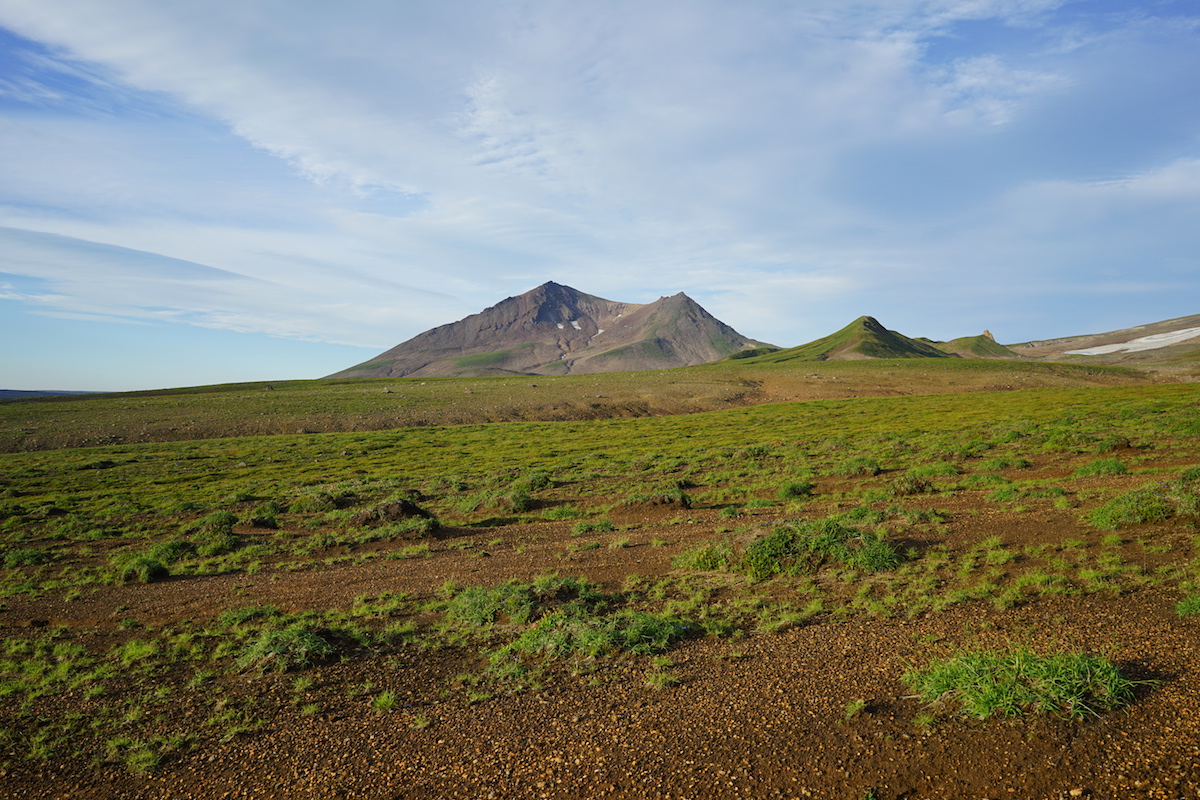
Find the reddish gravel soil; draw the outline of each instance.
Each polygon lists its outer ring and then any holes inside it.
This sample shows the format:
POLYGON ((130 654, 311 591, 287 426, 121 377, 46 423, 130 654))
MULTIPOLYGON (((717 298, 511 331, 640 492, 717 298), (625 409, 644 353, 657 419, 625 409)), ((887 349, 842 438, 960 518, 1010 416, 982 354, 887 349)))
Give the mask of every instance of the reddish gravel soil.
MULTIPOLYGON (((211 740, 168 756, 156 771, 138 777, 118 765, 65 757, 45 763, 3 753, 0 796, 18 798, 824 798, 843 800, 918 798, 1198 798, 1200 790, 1200 618, 1182 619, 1173 611, 1179 593, 1156 587, 1125 592, 1037 598, 1006 611, 978 602, 912 617, 820 618, 773 633, 685 640, 668 653, 678 686, 648 689, 649 658, 629 656, 555 667, 543 688, 468 702, 455 676, 481 668, 481 655, 469 648, 404 646, 379 657, 354 658, 309 669, 314 681, 298 699, 320 707, 306 715, 292 699, 295 674, 223 674, 199 694, 182 692, 160 705, 164 727, 209 715, 205 692, 221 692, 237 703, 252 701, 264 725, 222 744, 211 740), (963 647, 1004 647, 1015 641, 1037 650, 1071 649, 1107 655, 1140 684, 1130 707, 1081 720, 1046 717, 976 721, 917 702, 901 678, 907 669, 963 647), (390 712, 372 713, 370 694, 393 690, 399 700, 390 712), (847 718, 847 704, 858 699, 863 709, 847 718), (923 714, 937 716, 932 726, 920 725, 923 714)), ((60 595, 8 599, 0 615, 4 637, 32 635, 45 626, 64 625, 100 651, 129 636, 119 618, 155 627, 212 619, 228 609, 272 603, 284 610, 349 608, 355 596, 391 591, 431 598, 445 581, 484 585, 546 573, 582 575, 616 590, 629 573, 652 576, 668 573, 672 556, 691 543, 714 537, 716 510, 693 510, 690 522, 670 524, 677 509, 630 511, 629 546, 569 552, 570 524, 552 522, 481 529, 443 529, 428 557, 346 563, 307 571, 174 579, 143 586, 105 586, 68 602, 60 595), (467 537, 490 540, 487 557, 448 546, 467 537)), ((953 517, 936 539, 956 550, 1000 533, 1013 545, 1100 535, 1080 525, 1078 513, 1044 504, 1020 513, 985 504, 978 492, 928 499, 953 517)), ((1162 525, 1143 535, 1187 540, 1196 532, 1162 525)), ((77 692, 63 696, 58 711, 87 710, 89 701, 77 692)), ((1139 478, 1097 479, 1096 485, 1137 485, 1139 478)))

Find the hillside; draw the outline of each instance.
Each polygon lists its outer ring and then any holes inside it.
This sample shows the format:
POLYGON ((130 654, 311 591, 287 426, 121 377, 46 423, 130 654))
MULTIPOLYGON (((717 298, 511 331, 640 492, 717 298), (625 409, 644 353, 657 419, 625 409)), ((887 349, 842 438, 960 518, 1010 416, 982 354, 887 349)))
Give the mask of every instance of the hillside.
POLYGON ((1007 346, 1020 357, 1052 360, 1122 365, 1195 374, 1200 364, 1200 315, 1190 315, 1108 332, 1025 342, 1007 346))
POLYGON ((893 358, 945 358, 953 356, 932 345, 887 329, 872 317, 863 316, 835 333, 804 345, 780 350, 745 360, 764 363, 779 363, 793 361, 815 361, 893 358))
POLYGON ((962 337, 946 342, 930 342, 931 345, 948 354, 969 358, 986 358, 1017 359, 1022 357, 1010 349, 996 342, 989 332, 983 334, 967 337, 962 337))
POLYGON ((427 331, 361 364, 328 377, 339 378, 451 376, 492 376, 522 374, 557 375, 671 368, 706 363, 763 343, 747 338, 715 318, 683 293, 642 305, 609 301, 550 281, 520 296, 510 297, 480 313, 427 331))

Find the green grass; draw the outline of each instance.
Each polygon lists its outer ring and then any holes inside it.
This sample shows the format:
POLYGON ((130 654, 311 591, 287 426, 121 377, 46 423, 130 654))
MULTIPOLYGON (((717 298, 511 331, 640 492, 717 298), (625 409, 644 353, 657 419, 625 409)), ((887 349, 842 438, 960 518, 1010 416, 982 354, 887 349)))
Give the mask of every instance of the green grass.
POLYGON ((728 567, 735 562, 735 556, 731 546, 725 543, 702 544, 684 551, 673 558, 671 563, 674 569, 697 571, 718 570, 728 567))
POLYGON ((169 577, 170 569, 159 560, 146 556, 135 556, 118 563, 118 579, 123 582, 130 582, 149 583, 169 577))
POLYGON ((1113 498, 1087 514, 1087 519, 1098 528, 1113 530, 1137 524, 1166 520, 1173 512, 1172 505, 1160 486, 1151 484, 1113 498))
POLYGON ((940 461, 932 463, 920 465, 909 469, 907 474, 918 479, 925 479, 937 477, 953 477, 958 475, 962 472, 957 466, 945 461, 940 461))
POLYGON ((876 572, 895 568, 903 560, 895 548, 872 531, 868 531, 846 524, 843 517, 800 523, 780 528, 750 544, 744 553, 741 569, 754 580, 761 580, 782 572, 792 573, 816 570, 829 561, 837 562, 852 569, 876 572))
POLYGON ((589 581, 577 578, 546 575, 528 583, 513 581, 494 587, 467 587, 455 592, 449 602, 446 613, 448 621, 477 628, 491 625, 499 620, 515 626, 527 625, 556 610, 566 609, 571 613, 593 613, 611 606, 614 600, 589 581))
POLYGON ((572 535, 582 535, 590 533, 604 532, 608 532, 617 530, 617 526, 609 520, 600 520, 598 521, 582 521, 573 526, 572 535))
POLYGON ((923 669, 909 671, 903 678, 920 699, 928 703, 952 701, 958 704, 965 715, 979 719, 1037 714, 1051 714, 1079 719, 1133 702, 1135 683, 1122 675, 1116 665, 1104 658, 1081 653, 1036 654, 1023 647, 1001 652, 980 651, 964 653, 934 663, 923 669))
POLYGON ((1125 464, 1115 459, 1096 459, 1075 471, 1074 477, 1092 477, 1122 475, 1128 474, 1129 470, 1125 464))
POLYGON ((882 471, 878 461, 868 456, 855 456, 843 462, 838 466, 837 471, 842 475, 848 477, 863 475, 872 476, 877 475, 882 471))
MULTIPOLYGON (((1194 530, 1200 469, 1176 466, 1194 463, 1200 434, 1195 386, 1059 389, 791 403, 677 416, 260 435, 267 429, 203 441, 120 444, 0 455, 0 597, 28 597, 53 605, 115 590, 106 583, 231 575, 230 610, 169 629, 151 628, 132 605, 95 629, 15 629, 0 658, 0 696, 12 699, 5 728, 19 732, 4 757, 106 761, 105 742, 127 737, 111 750, 113 765, 172 758, 164 737, 172 724, 207 743, 251 737, 266 712, 230 697, 228 687, 254 685, 263 708, 316 715, 341 669, 364 671, 387 688, 390 665, 428 649, 480 668, 496 694, 560 680, 569 672, 624 670, 640 685, 643 660, 690 636, 752 636, 807 625, 838 625, 850 616, 916 616, 970 603, 988 614, 1061 594, 1128 592, 1149 584, 1178 593, 1180 616, 1196 613, 1194 530), (439 575, 487 550, 536 554, 538 542, 580 522, 578 533, 623 532, 590 538, 586 547, 628 543, 622 498, 679 502, 678 491, 692 503, 666 537, 660 527, 631 534, 661 549, 614 550, 603 560, 675 557, 670 576, 644 576, 617 593, 578 577, 549 577, 481 587, 452 587, 438 597, 378 596, 288 614, 269 606, 236 608, 241 587, 298 570, 325 570, 379 559, 378 567, 417 567, 383 559, 419 558, 439 575), (964 542, 956 533, 972 529, 970 502, 980 501, 984 514, 1017 512, 981 503, 992 492, 1053 524, 1054 540, 1018 549, 1000 541, 964 542), (1134 463, 1139 476, 1065 477, 1116 437, 1145 442, 1134 463), (95 710, 94 726, 57 717, 66 696, 95 710), (395 498, 409 498, 432 517, 386 519, 395 498), (1038 466, 1010 484, 987 472, 1030 467, 1038 466), (932 508, 936 490, 955 493, 950 512, 932 508), (710 543, 691 521, 720 526, 710 543), (139 560, 160 564, 169 574, 132 569, 139 560), (810 499, 798 486, 818 482, 826 489, 810 499), (307 686, 272 673, 298 669, 307 686), (1147 524, 1155 527, 1106 535, 1101 531, 1147 524)), ((67 404, 0 406, 0 426, 11 432, 43 426, 51 408, 94 440, 111 423, 192 418, 225 436, 268 411, 275 426, 328 404, 328 425, 409 391, 413 408, 451 402, 463 383, 431 381, 427 387, 411 382, 340 384, 170 394, 67 404)), ((913 366, 893 362, 869 368, 853 364, 805 365, 826 378, 918 374, 913 366)), ((682 392, 698 386, 668 373, 610 379, 682 392)), ((472 380, 473 398, 519 392, 528 380, 472 380)), ((947 361, 943 376, 993 380, 997 372, 947 361)), ((383 691, 377 686, 356 696, 360 712, 369 714, 383 691)), ((709 387, 731 388, 715 369, 709 387)), ((1087 370, 1072 367, 1062 377, 1081 380, 1087 370)))
POLYGON ((801 499, 810 497, 816 485, 813 481, 788 481, 781 486, 779 492, 779 499, 786 500, 801 499))
POLYGON ((644 680, 645 684, 648 688, 659 690, 672 688, 680 684, 681 681, 677 675, 665 669, 655 669, 647 674, 644 680))
POLYGON ((1192 595, 1179 601, 1175 607, 1176 613, 1181 617, 1191 617, 1200 616, 1200 595, 1192 595))
POLYGON ((395 693, 389 690, 385 690, 371 699, 371 710, 376 713, 383 713, 393 710, 397 702, 397 697, 395 693))
POLYGON ((242 670, 272 671, 283 672, 290 669, 306 667, 333 654, 335 647, 319 634, 302 625, 296 624, 280 630, 266 630, 247 648, 238 661, 238 665, 242 670))

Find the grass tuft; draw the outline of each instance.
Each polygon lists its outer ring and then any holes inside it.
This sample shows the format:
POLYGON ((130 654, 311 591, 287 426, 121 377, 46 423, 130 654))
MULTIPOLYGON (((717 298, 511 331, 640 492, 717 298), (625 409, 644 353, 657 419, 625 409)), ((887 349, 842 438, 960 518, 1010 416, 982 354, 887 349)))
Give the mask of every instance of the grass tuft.
POLYGON ((1129 470, 1124 463, 1116 459, 1095 459, 1074 472, 1074 477, 1097 477, 1121 475, 1129 474, 1129 470))
POLYGON ((1176 604, 1175 609, 1178 616, 1183 617, 1189 617, 1200 616, 1200 595, 1192 595, 1181 600, 1176 604))
POLYGON ((124 583, 135 582, 146 584, 163 579, 170 576, 170 569, 160 561, 146 556, 135 556, 118 564, 118 579, 124 583))
POLYGON ((1172 506, 1168 499, 1161 494, 1157 485, 1148 485, 1116 497, 1094 510, 1088 515, 1088 519, 1099 528, 1113 530, 1129 525, 1166 520, 1172 513, 1172 506))
POLYGON ((256 641, 249 646, 238 661, 239 668, 243 670, 253 669, 263 672, 270 670, 281 672, 310 665, 313 661, 325 658, 334 653, 334 647, 321 636, 302 625, 296 624, 280 630, 268 630, 263 632, 256 641))
POLYGON ((968 716, 984 719, 994 716, 1011 717, 1034 714, 1055 714, 1078 719, 1128 704, 1134 699, 1133 690, 1134 682, 1124 677, 1113 663, 1101 657, 1078 653, 1038 655, 1022 647, 1009 652, 982 652, 964 653, 935 663, 923 670, 911 670, 903 678, 922 700, 929 703, 956 700, 968 716))

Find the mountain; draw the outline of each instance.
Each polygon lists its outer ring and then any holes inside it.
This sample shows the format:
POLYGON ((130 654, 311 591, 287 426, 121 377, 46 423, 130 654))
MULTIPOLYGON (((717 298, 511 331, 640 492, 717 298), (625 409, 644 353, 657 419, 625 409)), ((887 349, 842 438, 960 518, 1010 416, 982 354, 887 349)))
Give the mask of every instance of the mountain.
POLYGON ((328 377, 477 376, 523 374, 572 374, 670 368, 710 362, 764 344, 743 336, 715 318, 682 292, 647 304, 620 303, 593 296, 550 281, 522 295, 506 299, 480 313, 429 330, 361 364, 328 377))
POLYGON ((910 338, 885 328, 873 317, 863 316, 835 333, 804 345, 780 350, 746 360, 762 363, 890 358, 945 358, 954 356, 924 341, 910 338))

